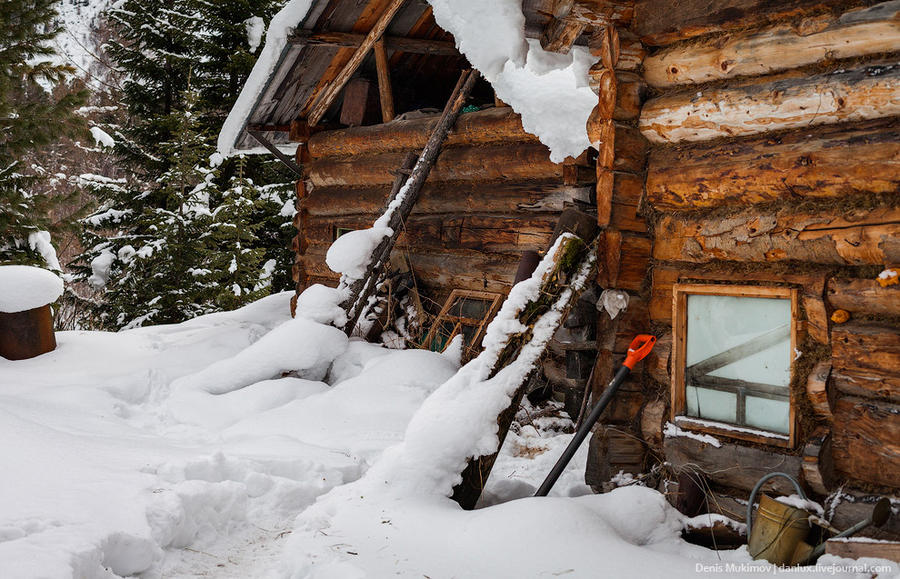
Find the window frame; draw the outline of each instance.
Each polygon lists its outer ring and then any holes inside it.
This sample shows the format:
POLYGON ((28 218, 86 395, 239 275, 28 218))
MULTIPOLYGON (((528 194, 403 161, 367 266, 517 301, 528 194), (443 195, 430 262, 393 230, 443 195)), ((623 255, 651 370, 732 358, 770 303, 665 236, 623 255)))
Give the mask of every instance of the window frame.
POLYGON ((779 286, 766 286, 676 283, 673 287, 673 326, 671 392, 671 421, 680 428, 773 446, 795 448, 798 428, 796 411, 798 402, 793 384, 795 379, 799 323, 799 291, 795 288, 779 286), (687 341, 687 299, 688 295, 713 295, 735 297, 781 299, 790 299, 790 350, 791 354, 789 392, 789 434, 785 435, 751 427, 686 416, 687 406, 685 375, 687 341))
POLYGON ((455 322, 455 328, 448 338, 444 349, 461 330, 460 325, 465 325, 476 328, 472 344, 464 345, 463 355, 464 359, 480 350, 483 337, 487 326, 499 310, 503 297, 500 293, 457 289, 453 289, 439 313, 435 318, 423 342, 425 348, 429 350, 442 321, 448 321, 455 322), (490 303, 487 314, 479 320, 451 315, 450 310, 458 299, 472 299, 490 303))

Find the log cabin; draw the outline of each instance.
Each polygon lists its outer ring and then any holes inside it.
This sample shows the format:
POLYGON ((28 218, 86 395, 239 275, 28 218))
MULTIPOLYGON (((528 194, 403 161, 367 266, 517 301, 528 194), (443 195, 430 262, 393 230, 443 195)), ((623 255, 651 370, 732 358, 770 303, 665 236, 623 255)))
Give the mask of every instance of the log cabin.
MULTIPOLYGON (((375 332, 400 334, 410 346, 440 348, 458 331, 474 349, 484 326, 514 282, 522 258, 546 250, 562 213, 572 207, 596 217, 598 273, 544 356, 537 381, 550 385, 574 419, 587 395, 598 398, 635 334, 651 332, 660 339, 652 355, 622 388, 592 434, 586 480, 598 493, 613 488, 623 473, 661 490, 685 513, 717 512, 741 521, 749 491, 761 476, 777 470, 793 475, 839 529, 865 518, 877 497, 891 496, 895 515, 883 528, 864 531, 875 537, 900 540, 900 285, 896 283, 900 252, 900 0, 522 0, 525 34, 550 52, 589 51, 595 62, 588 75, 597 103, 585 126, 591 148, 560 163, 482 79, 446 140, 392 255, 392 268, 407 281, 397 283, 375 332), (594 306, 605 292, 628 306, 622 311, 594 306)), ((426 0, 317 0, 297 21, 276 62, 267 67, 252 105, 231 111, 238 129, 227 134, 232 154, 265 149, 278 155, 298 173, 294 279, 299 292, 315 283, 334 286, 340 277, 325 265, 326 249, 341 234, 369 226, 381 212, 407 156, 422 150, 461 71, 470 67, 450 32, 440 28, 426 0)))

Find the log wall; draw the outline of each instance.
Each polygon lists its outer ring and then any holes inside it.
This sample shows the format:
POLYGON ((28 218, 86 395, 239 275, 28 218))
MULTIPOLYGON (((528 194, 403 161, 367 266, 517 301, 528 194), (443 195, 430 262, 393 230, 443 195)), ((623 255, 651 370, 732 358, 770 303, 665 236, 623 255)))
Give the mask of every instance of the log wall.
POLYGON ((673 284, 682 282, 784 285, 799 288, 802 338, 794 386, 799 417, 799 441, 794 449, 754 447, 770 461, 789 463, 813 495, 825 496, 842 483, 895 495, 900 485, 900 287, 878 284, 877 273, 900 262, 900 2, 722 0, 711 10, 709 1, 639 0, 636 4, 633 31, 649 49, 641 70, 651 98, 642 107, 638 127, 651 145, 642 202, 652 230, 651 279, 646 295, 649 317, 658 334, 667 338, 649 363, 648 379, 666 393, 662 400, 645 399, 643 438, 671 463, 698 464, 711 484, 744 491, 751 482, 720 474, 739 472, 747 444, 731 440, 740 450, 710 452, 687 439, 669 440, 659 435, 659 407, 667 400, 671 367, 666 346, 671 337, 673 284), (832 321, 836 310, 849 312, 849 322, 832 321))
MULTIPOLYGON (((560 213, 568 207, 593 204, 595 171, 587 156, 558 164, 550 161, 548 149, 523 130, 519 116, 506 106, 462 115, 447 140, 394 251, 407 254, 427 307, 436 311, 454 288, 506 293, 511 286, 521 254, 528 250, 542 251, 547 248, 560 213)), ((410 152, 419 153, 430 134, 437 117, 396 121, 387 124, 320 132, 311 136, 304 148, 304 196, 299 205, 302 223, 295 245, 298 250, 296 278, 299 291, 313 283, 336 284, 339 276, 328 269, 324 259, 338 228, 355 229, 368 228, 381 213, 403 158, 410 152)), ((622 132, 622 141, 643 139, 635 128, 622 132)))

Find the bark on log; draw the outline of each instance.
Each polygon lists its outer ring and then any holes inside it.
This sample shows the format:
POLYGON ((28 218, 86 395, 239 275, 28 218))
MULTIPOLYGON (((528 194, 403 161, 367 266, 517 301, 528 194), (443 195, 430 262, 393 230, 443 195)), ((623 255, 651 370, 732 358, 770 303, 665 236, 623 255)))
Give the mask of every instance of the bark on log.
MULTIPOLYGON (((525 181, 535 179, 556 180, 561 184, 564 177, 563 165, 550 162, 549 151, 543 144, 511 147, 507 145, 490 147, 449 149, 441 153, 429 177, 429 183, 460 181, 525 181)), ((317 187, 343 186, 348 187, 362 187, 387 184, 393 181, 393 173, 399 165, 406 153, 396 152, 361 158, 315 160, 308 165, 310 182, 317 187)), ((585 167, 579 176, 579 183, 593 183, 595 179, 594 170, 585 167)))
MULTIPOLYGON (((719 447, 691 438, 683 436, 674 437, 668 436, 664 439, 665 455, 676 471, 687 470, 691 472, 697 469, 716 484, 748 491, 752 489, 761 477, 773 471, 785 472, 796 478, 800 477, 802 460, 799 456, 780 454, 770 450, 739 445, 720 440, 719 447)), ((794 492, 790 483, 782 479, 774 479, 765 486, 786 494, 794 492)))
POLYGON ((832 361, 834 368, 832 376, 836 387, 839 391, 852 395, 884 399, 900 403, 900 330, 894 324, 859 321, 853 321, 834 326, 832 330, 832 361))
MULTIPOLYGON (((614 69, 635 72, 639 70, 646 56, 647 52, 643 45, 637 37, 630 32, 622 30, 623 31, 617 31, 619 35, 619 50, 617 63, 614 69)), ((588 46, 594 56, 600 57, 606 50, 604 43, 608 41, 608 37, 603 31, 605 27, 600 29, 590 39, 588 46)))
MULTIPOLYGON (((316 161, 326 157, 347 157, 361 155, 372 155, 394 151, 419 150, 424 147, 440 116, 408 120, 396 120, 386 125, 375 125, 319 132, 309 136, 309 152, 316 161)), ((522 127, 521 118, 509 106, 462 114, 445 140, 444 147, 469 146, 503 142, 528 143, 539 143, 537 137, 526 132, 522 127)))
POLYGON ((767 23, 819 13, 823 11, 848 4, 847 0, 795 0, 788 2, 777 0, 719 0, 712 2, 705 0, 638 0, 634 7, 635 32, 647 45, 664 46, 683 39, 719 32, 763 25, 767 23))
POLYGON ((645 368, 648 374, 656 381, 665 385, 670 385, 670 362, 672 346, 672 334, 669 330, 659 338, 651 353, 647 358, 645 364, 645 368))
POLYGON ((666 88, 688 83, 697 84, 740 76, 758 76, 813 64, 823 60, 831 60, 894 52, 900 44, 900 2, 893 0, 867 8, 852 10, 838 16, 832 16, 819 23, 822 28, 811 34, 805 34, 798 28, 782 24, 771 28, 738 33, 725 38, 717 37, 697 43, 681 44, 665 49, 644 60, 644 72, 647 83, 658 88, 666 88))
POLYGON ((653 258, 663 261, 680 261, 702 263, 717 260, 768 262, 793 260, 824 264, 851 265, 879 264, 900 262, 900 207, 882 207, 874 209, 825 210, 812 214, 781 211, 721 218, 686 219, 667 216, 662 218, 655 231, 653 258))
POLYGON ((834 309, 843 309, 853 313, 876 315, 900 316, 900 285, 882 287, 875 279, 841 279, 835 278, 829 280, 827 290, 827 298, 830 306, 834 309))
MULTIPOLYGON (((615 73, 616 85, 616 99, 612 118, 617 121, 630 121, 638 118, 641 114, 641 108, 647 95, 647 84, 638 74, 623 71, 615 73)), ((609 82, 604 79, 606 68, 595 67, 589 71, 589 82, 592 89, 599 96, 609 82)))
POLYGON ((807 380, 806 387, 807 396, 818 418, 831 422, 833 418, 832 407, 834 395, 831 390, 829 381, 832 370, 832 365, 830 361, 820 361, 812 370, 807 380))
POLYGON ((837 400, 834 413, 835 418, 833 428, 833 451, 835 467, 839 474, 853 479, 891 487, 896 487, 900 478, 900 405, 851 397, 842 397, 837 400))
POLYGON ((796 76, 772 82, 760 81, 705 91, 698 97, 694 90, 661 97, 647 102, 641 112, 640 125, 642 132, 652 143, 674 143, 686 141, 703 141, 720 137, 744 136, 779 130, 807 128, 813 126, 891 117, 900 114, 900 66, 875 66, 845 72, 812 76, 796 76))
POLYGON ((888 121, 873 121, 857 127, 831 126, 812 132, 806 129, 775 137, 767 136, 675 148, 656 148, 651 152, 647 180, 647 198, 652 207, 663 211, 704 209, 721 205, 762 203, 785 199, 845 197, 856 193, 900 193, 900 121, 893 119, 888 121))
POLYGON ((665 400, 658 399, 649 402, 644 406, 641 415, 641 434, 644 440, 648 445, 657 450, 661 450, 663 445, 663 435, 664 425, 667 421, 668 417, 668 409, 665 400))

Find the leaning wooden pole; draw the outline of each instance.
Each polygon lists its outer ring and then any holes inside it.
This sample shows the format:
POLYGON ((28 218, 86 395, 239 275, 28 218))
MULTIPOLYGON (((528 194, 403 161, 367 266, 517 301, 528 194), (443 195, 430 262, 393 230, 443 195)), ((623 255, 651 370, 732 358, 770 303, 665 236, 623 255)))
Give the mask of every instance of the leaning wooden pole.
POLYGON ((442 145, 451 129, 456 123, 467 99, 479 77, 478 70, 464 70, 435 128, 402 187, 396 188, 388 201, 386 210, 379 220, 392 229, 392 235, 385 237, 372 253, 364 274, 360 279, 342 280, 341 286, 348 294, 341 306, 347 314, 347 321, 343 331, 350 336, 367 307, 368 301, 376 289, 378 280, 389 260, 390 254, 440 153, 442 145))
MULTIPOLYGON (((564 320, 570 307, 577 299, 587 280, 592 278, 595 272, 597 249, 595 243, 589 245, 576 235, 567 233, 556 247, 554 254, 548 256, 554 265, 542 278, 540 289, 535 298, 523 306, 517 318, 525 329, 510 335, 494 361, 487 378, 493 378, 502 370, 515 363, 524 363, 519 359, 525 350, 531 360, 538 361, 550 342, 545 336, 535 336, 533 330, 545 318, 553 323, 553 330, 564 320)), ((462 474, 462 481, 454 487, 452 498, 465 509, 473 509, 477 503, 525 393, 530 372, 524 374, 511 398, 510 405, 498 415, 498 450, 489 455, 470 457, 462 474)))

